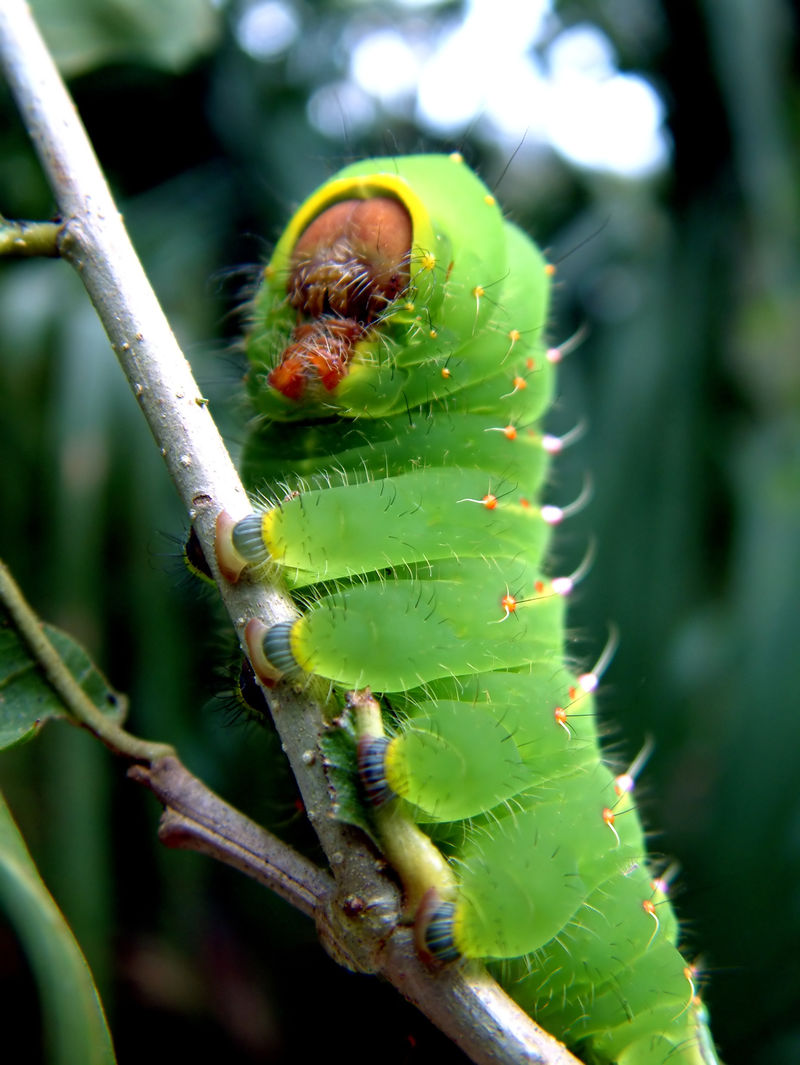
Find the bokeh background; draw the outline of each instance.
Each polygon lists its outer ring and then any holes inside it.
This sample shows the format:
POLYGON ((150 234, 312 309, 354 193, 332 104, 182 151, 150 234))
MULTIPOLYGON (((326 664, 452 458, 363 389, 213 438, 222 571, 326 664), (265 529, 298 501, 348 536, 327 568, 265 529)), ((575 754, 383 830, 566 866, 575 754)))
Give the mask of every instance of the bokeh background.
MULTIPOLYGON (((680 863, 674 893, 692 955, 705 974, 714 1029, 727 1065, 789 1065, 800 1060, 800 427, 800 115, 797 14, 788 0, 615 0, 452 2, 121 0, 34 1, 125 214, 133 239, 234 452, 243 435, 238 309, 291 208, 336 167, 361 155, 459 149, 558 265, 551 336, 558 342, 581 330, 586 339, 564 364, 553 430, 585 424, 587 433, 557 464, 551 499, 564 504, 592 477, 593 502, 558 538, 554 568, 569 573, 594 545, 593 569, 574 597, 572 653, 591 666, 614 624, 622 642, 602 685, 601 711, 615 756, 631 761, 650 736, 656 744, 639 791, 654 850, 680 863)), ((270 735, 231 720, 231 643, 213 599, 184 578, 179 552, 186 524, 143 422, 76 277, 58 261, 0 262, 0 551, 40 612, 84 642, 115 685, 130 694, 132 729, 176 744, 189 767, 250 815, 292 838, 309 842, 270 735)), ((97 743, 65 725, 53 725, 31 744, 0 756, 0 781, 45 877, 90 959, 110 1016, 120 1061, 289 1062, 345 1052, 350 1062, 457 1062, 463 1059, 389 989, 337 969, 317 946, 311 926, 244 878, 191 854, 163 851, 154 840, 158 811, 97 743)), ((0 213, 17 218, 49 218, 53 203, 4 86, 0 87, 0 213)), ((27 1031, 31 1063, 38 1060, 36 994, 12 931, 0 921, 0 1013, 27 1031)))

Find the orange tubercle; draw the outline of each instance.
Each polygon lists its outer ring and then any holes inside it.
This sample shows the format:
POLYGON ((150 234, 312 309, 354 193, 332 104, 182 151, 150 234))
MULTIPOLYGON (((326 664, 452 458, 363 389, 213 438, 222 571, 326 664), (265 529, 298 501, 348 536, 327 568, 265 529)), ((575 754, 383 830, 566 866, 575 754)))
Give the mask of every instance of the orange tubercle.
POLYGON ((516 611, 518 603, 515 597, 508 593, 506 593, 501 600, 501 606, 505 612, 505 616, 507 617, 516 611))

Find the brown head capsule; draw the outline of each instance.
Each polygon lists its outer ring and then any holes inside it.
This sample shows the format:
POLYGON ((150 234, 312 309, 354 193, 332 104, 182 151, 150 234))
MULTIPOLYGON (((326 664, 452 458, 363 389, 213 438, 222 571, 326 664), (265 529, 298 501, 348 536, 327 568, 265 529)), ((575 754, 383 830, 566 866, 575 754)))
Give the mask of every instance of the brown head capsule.
POLYGON ((349 199, 336 204, 321 213, 305 230, 295 246, 287 288, 289 300, 305 320, 297 326, 278 366, 269 375, 269 384, 289 399, 300 400, 308 388, 320 385, 331 392, 346 375, 354 346, 388 305, 408 287, 412 231, 411 220, 403 204, 384 196, 365 200, 349 199))
POLYGON ((383 309, 407 288, 409 281, 409 263, 412 237, 411 220, 404 206, 397 201, 386 197, 376 197, 366 200, 350 199, 333 205, 316 218, 302 234, 294 250, 288 288, 290 303, 303 314, 315 318, 331 313, 367 324, 379 316, 383 309))

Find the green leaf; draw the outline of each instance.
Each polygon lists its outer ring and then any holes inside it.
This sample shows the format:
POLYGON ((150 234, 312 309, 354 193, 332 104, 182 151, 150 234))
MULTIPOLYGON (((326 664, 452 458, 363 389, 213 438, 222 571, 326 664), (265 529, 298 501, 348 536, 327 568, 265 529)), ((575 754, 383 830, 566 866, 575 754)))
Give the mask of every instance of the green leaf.
MULTIPOLYGON (((92 976, 82 952, 58 908, 43 882, 4 800, 0 794, 0 906, 7 914, 21 941, 37 980, 41 995, 48 1059, 51 1065, 113 1065, 116 1059, 101 1003, 92 976)), ((7 1047, 24 1045, 25 1032, 12 1033, 13 1018, 5 1017, 4 1040, 7 1047)))
MULTIPOLYGON (((13 627, 8 616, 0 606, 0 749, 24 743, 35 736, 47 720, 70 717, 60 698, 46 680, 40 667, 33 658, 27 645, 13 627)), ((121 723, 125 713, 125 700, 112 690, 105 679, 93 664, 83 648, 59 629, 45 625, 44 630, 69 671, 96 707, 110 716, 117 723, 121 723)))
POLYGON ((219 15, 208 0, 106 0, 33 0, 32 8, 62 73, 70 77, 116 62, 138 62, 177 73, 213 48, 219 32, 219 15))

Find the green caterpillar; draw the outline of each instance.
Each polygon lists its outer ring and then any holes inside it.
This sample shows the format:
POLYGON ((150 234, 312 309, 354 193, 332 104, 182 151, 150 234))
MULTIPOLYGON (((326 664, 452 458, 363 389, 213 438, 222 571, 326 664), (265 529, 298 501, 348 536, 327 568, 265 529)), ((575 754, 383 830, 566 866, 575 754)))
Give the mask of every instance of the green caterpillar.
POLYGON ((510 994, 545 1027, 593 1061, 635 1065, 710 1065, 717 1060, 691 970, 677 948, 678 927, 663 884, 648 867, 643 834, 631 795, 633 774, 615 775, 602 761, 593 709, 594 672, 577 677, 564 662, 565 597, 573 581, 544 576, 550 530, 564 512, 537 504, 550 457, 561 445, 538 425, 552 398, 558 353, 544 344, 551 270, 534 244, 507 220, 481 181, 454 155, 371 160, 341 170, 300 207, 280 239, 256 295, 247 343, 249 394, 260 417, 243 455, 244 479, 271 502, 233 528, 219 524, 218 553, 223 571, 235 580, 245 565, 277 568, 303 610, 298 620, 269 628, 252 622, 247 633, 258 673, 268 683, 287 673, 327 678, 339 692, 368 687, 381 694, 387 729, 365 727, 360 750, 365 789, 382 811, 384 843, 417 916, 419 949, 441 962, 464 956, 490 960, 510 994), (442 850, 408 841, 420 834, 412 822, 422 825, 442 850))

